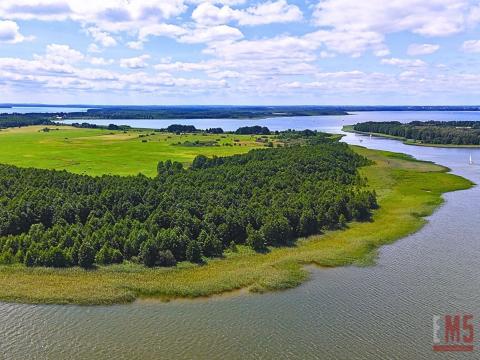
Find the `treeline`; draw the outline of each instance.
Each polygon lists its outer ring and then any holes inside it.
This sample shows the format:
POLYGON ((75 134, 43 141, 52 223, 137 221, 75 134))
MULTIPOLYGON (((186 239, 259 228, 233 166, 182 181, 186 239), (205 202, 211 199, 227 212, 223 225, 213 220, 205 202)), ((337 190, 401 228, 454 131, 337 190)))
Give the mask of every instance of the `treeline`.
MULTIPOLYGON (((35 125, 58 125, 53 119, 57 117, 63 119, 62 114, 52 114, 56 116, 42 114, 0 114, 0 129, 3 128, 19 127, 35 125)), ((172 124, 165 128, 156 130, 154 131, 177 133, 190 133, 203 132, 213 134, 223 134, 224 130, 220 127, 216 128, 209 128, 205 130, 201 130, 192 125, 172 124)), ((69 125, 73 126, 71 127, 90 129, 97 129, 118 130, 125 131, 131 129, 131 127, 127 125, 120 125, 110 124, 105 126, 86 122, 78 123, 76 122, 69 125)), ((236 134, 251 135, 270 135, 271 133, 267 127, 255 126, 247 126, 245 127, 241 127, 235 131, 236 134)))
POLYGON ((405 124, 394 121, 392 122, 369 122, 354 124, 353 129, 357 131, 383 134, 400 137, 410 140, 417 141, 427 144, 476 145, 480 145, 480 122, 472 121, 449 121, 445 122, 437 121, 432 121, 424 122, 416 121, 405 124))
POLYGON ((235 133, 241 135, 270 135, 271 133, 269 129, 266 127, 262 127, 257 125, 255 126, 251 126, 241 127, 236 130, 235 133))
POLYGON ((83 122, 85 123, 72 123, 71 126, 74 127, 78 128, 95 129, 99 129, 116 130, 125 131, 131 129, 131 127, 127 125, 120 125, 110 124, 106 126, 89 123, 83 122))
POLYGON ((196 128, 196 127, 192 125, 185 125, 174 124, 170 125, 166 128, 158 130, 161 131, 175 133, 192 133, 201 131, 197 129, 196 128))
POLYGON ((56 124, 42 114, 33 114, 29 116, 17 114, 0 114, 0 129, 16 127, 20 127, 36 125, 54 125, 56 124))
MULTIPOLYGON (((59 124, 52 120, 61 120, 65 114, 61 113, 55 114, 32 113, 30 114, 0 114, 0 128, 24 127, 27 126, 39 125, 54 126, 59 124)), ((110 124, 107 126, 98 125, 85 122, 81 123, 75 123, 71 124, 72 127, 81 128, 116 130, 127 130, 132 128, 126 125, 120 125, 110 124)))
MULTIPOLYGON (((173 124, 165 128, 158 130, 159 131, 175 133, 189 133, 202 132, 214 134, 223 134, 224 130, 221 128, 209 128, 205 130, 201 130, 192 125, 187 125, 173 124)), ((246 127, 241 127, 236 130, 234 134, 243 135, 270 135, 271 131, 267 127, 255 126, 244 126, 246 127)))
POLYGON ((343 227, 350 220, 367 220, 376 204, 375 194, 364 187, 365 180, 360 177, 357 168, 367 164, 367 160, 351 151, 347 145, 312 137, 309 145, 257 150, 242 155, 220 158, 197 157, 190 168, 184 169, 180 163, 168 161, 158 163, 158 176, 153 179, 142 175, 126 177, 114 176, 91 177, 60 171, 19 168, 0 164, 0 261, 5 264, 18 262, 31 266, 52 266, 57 267, 80 266, 88 268, 98 264, 110 264, 125 261, 142 262, 147 266, 172 266, 178 261, 202 262, 202 257, 220 256, 227 247, 235 251, 236 244, 246 244, 261 252, 269 245, 278 246, 288 244, 296 238, 318 233, 323 230, 343 227))
POLYGON ((342 108, 315 106, 106 106, 101 108, 90 109, 85 112, 80 112, 70 113, 65 116, 70 119, 90 119, 94 118, 99 119, 251 119, 271 117, 337 115, 346 115, 347 113, 342 108))
POLYGON ((198 129, 193 125, 189 125, 173 124, 165 128, 155 130, 160 132, 181 133, 191 133, 202 132, 216 134, 223 134, 224 132, 222 128, 211 128, 204 130, 198 129))

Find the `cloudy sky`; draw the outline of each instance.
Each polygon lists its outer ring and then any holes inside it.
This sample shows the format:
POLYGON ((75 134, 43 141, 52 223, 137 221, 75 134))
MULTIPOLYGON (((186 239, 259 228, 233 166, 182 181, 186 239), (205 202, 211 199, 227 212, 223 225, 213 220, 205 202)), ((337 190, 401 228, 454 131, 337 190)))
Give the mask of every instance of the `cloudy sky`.
POLYGON ((252 0, 0 0, 0 102, 86 103, 97 104, 480 104, 480 0, 252 0))

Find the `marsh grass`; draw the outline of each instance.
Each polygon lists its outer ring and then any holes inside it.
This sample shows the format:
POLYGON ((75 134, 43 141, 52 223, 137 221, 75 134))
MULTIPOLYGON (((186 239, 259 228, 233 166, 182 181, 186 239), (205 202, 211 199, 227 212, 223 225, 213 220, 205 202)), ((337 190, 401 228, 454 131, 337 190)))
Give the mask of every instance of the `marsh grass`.
POLYGON ((374 164, 361 169, 361 174, 368 178, 368 185, 377 191, 380 208, 374 212, 373 221, 362 223, 350 223, 346 229, 298 240, 293 247, 273 248, 263 254, 258 254, 243 246, 239 246, 236 252, 227 251, 224 258, 210 260, 201 266, 183 263, 173 269, 148 269, 132 263, 99 268, 94 271, 87 271, 76 268, 59 270, 42 268, 26 268, 22 266, 0 266, 0 299, 4 301, 30 303, 79 304, 110 304, 131 302, 138 298, 155 298, 163 300, 204 297, 247 288, 251 292, 261 292, 285 289, 297 286, 307 279, 309 274, 305 265, 313 264, 324 267, 346 266, 350 265, 364 266, 373 264, 379 247, 406 236, 420 229, 425 222, 424 217, 430 215, 443 201, 441 195, 446 192, 470 188, 472 183, 460 177, 445 173, 447 169, 433 164, 414 160, 404 155, 353 147, 355 151, 373 160, 374 164))

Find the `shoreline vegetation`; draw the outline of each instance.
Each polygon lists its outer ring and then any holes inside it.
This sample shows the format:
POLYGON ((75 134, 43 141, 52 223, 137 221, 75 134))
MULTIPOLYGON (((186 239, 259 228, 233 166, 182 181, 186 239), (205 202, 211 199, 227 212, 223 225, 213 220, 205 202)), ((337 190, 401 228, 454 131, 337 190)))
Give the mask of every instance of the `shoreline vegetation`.
POLYGON ((93 305, 127 303, 144 297, 164 300, 205 297, 244 289, 259 293, 296 287, 309 278, 305 266, 310 264, 326 267, 355 265, 364 266, 373 264, 379 247, 404 237, 419 230, 426 222, 425 218, 443 203, 442 194, 453 191, 467 189, 473 185, 470 181, 447 172, 446 168, 430 163, 415 160, 407 155, 349 146, 358 154, 370 160, 372 164, 359 168, 360 175, 367 178, 367 187, 376 193, 379 209, 373 211, 372 222, 350 222, 345 229, 332 231, 299 240, 290 246, 278 247, 269 246, 267 251, 259 253, 244 245, 238 245, 235 251, 227 250, 222 258, 207 259, 202 265, 182 262, 173 268, 146 268, 141 265, 128 263, 100 267, 96 270, 85 270, 78 268, 55 269, 38 267, 28 268, 22 265, 8 265, 0 267, 0 300, 8 302, 93 305))
POLYGON ((31 120, 57 121, 66 120, 81 120, 102 119, 106 120, 149 119, 163 120, 190 119, 259 119, 277 117, 310 116, 348 115, 348 112, 340 108, 319 106, 237 106, 233 107, 223 106, 121 106, 117 107, 113 106, 107 107, 98 107, 90 108, 86 111, 76 112, 28 113, 15 113, 11 114, 5 113, 1 113, 0 107, 0 124, 3 119, 10 119, 15 116, 18 119, 31 120))
POLYGON ((455 121, 441 122, 437 121, 421 122, 416 121, 407 124, 403 124, 398 122, 370 122, 360 123, 353 125, 347 125, 343 126, 342 131, 387 138, 401 141, 407 145, 450 148, 480 148, 480 122, 468 121, 455 121))

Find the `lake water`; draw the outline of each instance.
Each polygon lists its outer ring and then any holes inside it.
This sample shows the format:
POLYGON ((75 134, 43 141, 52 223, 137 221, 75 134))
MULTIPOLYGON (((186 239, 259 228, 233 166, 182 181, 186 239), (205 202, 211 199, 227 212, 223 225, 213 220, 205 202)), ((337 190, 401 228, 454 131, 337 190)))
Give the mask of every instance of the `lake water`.
POLYGON ((332 116, 288 117, 283 117, 259 119, 171 119, 150 119, 142 120, 120 119, 94 119, 66 120, 61 122, 68 124, 82 122, 86 122, 106 126, 110 124, 123 125, 127 125, 139 128, 149 128, 156 129, 165 128, 172 124, 193 125, 199 129, 204 129, 216 127, 221 127, 226 131, 233 131, 243 126, 250 126, 255 125, 266 126, 271 130, 280 130, 292 129, 299 130, 308 129, 334 132, 338 132, 342 125, 351 124, 367 121, 393 121, 408 122, 416 120, 426 121, 431 120, 480 120, 480 112, 438 111, 427 112, 423 111, 406 111, 402 112, 382 111, 376 112, 359 112, 348 115, 332 116))
MULTIPOLYGON (((478 358, 478 353, 449 355, 432 353, 432 316, 458 312, 474 314, 477 326, 480 316, 480 187, 475 187, 469 190, 446 194, 445 203, 429 220, 428 224, 419 232, 382 249, 376 266, 365 268, 348 267, 325 270, 313 269, 310 280, 296 289, 261 295, 248 294, 207 300, 181 301, 166 303, 144 302, 108 307, 94 307, 0 304, 0 359, 58 359, 69 358, 92 359, 355 359, 461 359, 478 358)), ((468 165, 469 154, 480 163, 480 149, 449 149, 407 146, 398 141, 347 133, 343 141, 372 148, 403 152, 450 167, 453 172, 480 183, 480 165, 468 165)), ((313 118, 269 119, 246 122, 268 126, 272 129, 299 128, 312 128, 339 132, 346 117, 317 117, 313 118)), ((480 120, 480 113, 382 113, 362 113, 348 118, 357 121, 384 119, 405 121, 433 119, 480 120)), ((233 121, 233 129, 246 121, 229 120, 219 121, 208 120, 206 127, 220 126, 227 130, 233 121)))

